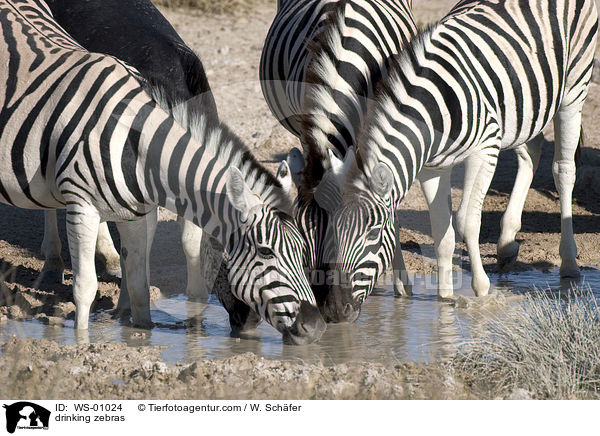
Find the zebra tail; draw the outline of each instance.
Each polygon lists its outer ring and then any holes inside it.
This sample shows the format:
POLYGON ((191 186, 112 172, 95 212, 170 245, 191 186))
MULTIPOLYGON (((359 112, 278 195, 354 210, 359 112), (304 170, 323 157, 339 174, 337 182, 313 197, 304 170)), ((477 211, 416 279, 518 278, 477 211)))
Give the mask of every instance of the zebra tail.
POLYGON ((583 126, 581 126, 580 138, 579 141, 575 154, 575 163, 577 168, 579 168, 582 164, 582 149, 585 145, 585 141, 584 132, 583 126))

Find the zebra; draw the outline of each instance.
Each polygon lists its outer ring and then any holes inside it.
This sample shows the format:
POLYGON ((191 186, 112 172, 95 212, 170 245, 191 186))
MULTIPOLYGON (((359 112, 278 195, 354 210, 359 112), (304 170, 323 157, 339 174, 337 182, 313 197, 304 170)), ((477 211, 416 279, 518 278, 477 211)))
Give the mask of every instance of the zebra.
POLYGON ((67 209, 67 232, 73 269, 73 291, 76 308, 75 327, 80 331, 88 328, 89 310, 97 289, 94 261, 95 242, 100 221, 116 221, 121 238, 121 257, 134 325, 151 328, 148 279, 148 256, 153 234, 157 206, 165 207, 201 227, 225 247, 232 293, 280 332, 285 343, 308 343, 319 339, 326 327, 318 309, 302 266, 302 257, 306 246, 292 217, 291 204, 280 182, 257 162, 242 142, 223 124, 210 127, 204 115, 193 117, 178 104, 170 115, 160 107, 166 103, 162 90, 147 86, 133 68, 110 56, 88 52, 76 43, 53 19, 47 5, 40 0, 0 0, 1 55, 4 60, 0 73, 0 201, 23 209, 67 209))
POLYGON ((469 253, 472 273, 471 285, 477 296, 488 294, 490 282, 483 268, 479 251, 479 235, 482 204, 494 173, 499 150, 532 145, 533 156, 543 128, 553 119, 556 134, 553 173, 561 208, 561 277, 577 277, 579 273, 572 223, 572 191, 575 179, 574 157, 580 141, 581 113, 590 82, 597 34, 597 10, 594 2, 583 0, 493 0, 485 1, 463 0, 440 22, 420 32, 400 54, 392 60, 388 75, 381 81, 375 99, 360 132, 356 157, 349 167, 343 187, 343 204, 335 210, 327 235, 327 254, 343 280, 338 287, 358 308, 370 293, 377 278, 390 263, 394 247, 394 211, 418 175, 429 206, 438 265, 438 296, 452 296, 452 258, 455 242, 450 206, 450 170, 461 161, 468 161, 470 190, 467 194, 465 219, 462 230, 469 253))
MULTIPOLYGON (((183 101, 188 111, 198 114, 205 114, 210 124, 218 122, 217 108, 200 59, 183 41, 167 20, 149 0, 107 0, 82 2, 78 0, 45 0, 57 23, 62 27, 80 44, 89 51, 104 53, 117 57, 135 68, 149 82, 156 86, 161 86, 168 101, 167 111, 178 101, 183 101), (139 30, 144 30, 143 40, 139 30)), ((189 297, 204 300, 208 297, 207 285, 201 276, 200 243, 202 236, 202 229, 179 217, 178 221, 182 231, 182 243, 187 263, 187 280, 186 293, 189 297)), ((62 282, 64 266, 61 256, 61 247, 56 220, 56 211, 45 211, 45 229, 42 249, 45 259, 42 275, 42 282, 62 282)), ((120 277, 120 259, 115 249, 106 223, 100 224, 95 254, 105 263, 108 274, 120 277)))
MULTIPOLYGON (((333 294, 326 278, 328 263, 324 256, 324 239, 328 221, 328 210, 333 208, 339 196, 339 179, 346 163, 350 162, 357 135, 357 131, 378 82, 386 70, 386 59, 399 51, 417 31, 411 11, 411 2, 404 0, 301 0, 280 0, 277 7, 277 13, 266 38, 260 62, 260 78, 264 97, 274 115, 286 129, 300 138, 306 159, 296 148, 290 152, 287 159, 299 191, 295 204, 296 221, 305 238, 308 247, 305 265, 311 273, 311 281, 316 298, 328 321, 353 321, 358 314, 347 310, 336 310, 335 301, 341 296, 333 294)), ((410 283, 404 274, 395 281, 396 293, 410 293, 410 283)), ((405 271, 401 250, 395 256, 395 271, 405 271)))

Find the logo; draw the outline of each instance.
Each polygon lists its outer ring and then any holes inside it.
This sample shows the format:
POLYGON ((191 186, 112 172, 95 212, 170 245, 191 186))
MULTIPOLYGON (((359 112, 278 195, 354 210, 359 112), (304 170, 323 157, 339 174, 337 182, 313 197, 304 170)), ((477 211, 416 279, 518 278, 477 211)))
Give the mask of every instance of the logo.
POLYGON ((2 405, 5 409, 7 423, 6 424, 7 431, 12 434, 17 429, 48 429, 50 417, 50 411, 34 403, 28 402, 18 402, 11 405, 2 405))

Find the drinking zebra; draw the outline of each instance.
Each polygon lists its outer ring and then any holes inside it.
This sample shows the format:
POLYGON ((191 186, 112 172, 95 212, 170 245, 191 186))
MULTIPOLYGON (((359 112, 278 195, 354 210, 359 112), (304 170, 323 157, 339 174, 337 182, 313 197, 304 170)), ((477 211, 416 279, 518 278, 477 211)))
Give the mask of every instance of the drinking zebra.
POLYGON ((86 51, 74 42, 53 19, 45 3, 38 0, 0 0, 0 23, 3 35, 0 54, 4 60, 0 73, 0 201, 24 209, 67 209, 67 231, 74 275, 73 288, 76 311, 75 325, 79 330, 88 328, 89 309, 97 290, 94 260, 95 243, 100 221, 116 221, 121 237, 121 257, 135 325, 150 327, 148 275, 148 256, 154 230, 156 207, 162 206, 199 225, 225 247, 228 257, 229 277, 234 295, 281 332, 286 342, 305 343, 319 339, 325 327, 302 267, 305 244, 291 216, 291 206, 279 182, 254 159, 244 144, 223 125, 209 126, 205 116, 193 117, 178 105, 171 116, 159 106, 167 104, 161 91, 154 87, 152 99, 136 71, 112 57, 86 51))
MULTIPOLYGON (((278 2, 277 14, 266 38, 260 65, 260 78, 264 96, 274 115, 292 133, 300 138, 306 159, 295 149, 287 156, 296 181, 300 182, 299 195, 296 201, 296 221, 306 240, 308 248, 305 264, 310 272, 313 290, 326 318, 330 321, 353 321, 358 314, 347 301, 339 311, 336 302, 344 296, 332 293, 328 269, 329 261, 324 256, 324 239, 330 212, 340 200, 338 181, 344 170, 343 159, 349 162, 353 153, 348 151, 356 144, 357 131, 374 93, 376 84, 385 73, 387 58, 401 49, 416 32, 416 26, 410 11, 410 2, 402 0, 333 0, 307 1, 283 0, 278 2)), ((398 293, 410 292, 410 282, 403 283, 398 276, 395 283, 398 293)), ((394 271, 405 271, 401 253, 398 249, 394 271)))
MULTIPOLYGON (((156 86, 162 86, 168 106, 163 109, 169 110, 175 102, 182 102, 190 113, 206 115, 209 123, 213 124, 218 121, 216 105, 200 59, 183 41, 167 20, 149 0, 99 0, 82 2, 78 0, 45 0, 51 11, 56 22, 87 50, 115 56, 137 69, 144 79, 156 86)), ((203 232, 196 225, 180 218, 179 222, 182 232, 182 243, 187 262, 187 278, 186 295, 195 298, 207 299, 210 283, 205 283, 202 274, 202 264, 199 250, 203 232)), ((62 282, 64 265, 61 256, 61 245, 57 228, 55 211, 45 211, 45 232, 41 250, 45 256, 45 262, 41 279, 46 282, 62 282)), ((106 222, 100 224, 95 254, 105 263, 108 274, 120 276, 119 256, 115 249, 106 222)))
POLYGON ((433 233, 439 268, 439 295, 444 296, 452 294, 451 263, 454 241, 449 202, 451 168, 462 161, 469 160, 471 182, 463 231, 471 262, 473 289, 477 295, 486 295, 490 282, 483 269, 478 246, 482 204, 496 166, 499 151, 536 141, 543 128, 554 118, 555 144, 553 175, 560 198, 561 214, 561 276, 578 276, 572 224, 572 191, 575 179, 574 156, 580 140, 581 114, 591 76, 597 31, 596 3, 583 0, 480 1, 463 0, 441 22, 420 33, 394 61, 380 87, 359 136, 357 157, 350 167, 343 189, 344 205, 335 212, 328 234, 331 239, 326 256, 335 260, 333 265, 349 280, 339 288, 358 308, 371 291, 376 279, 390 263, 394 245, 395 210, 418 174, 431 211, 433 233))

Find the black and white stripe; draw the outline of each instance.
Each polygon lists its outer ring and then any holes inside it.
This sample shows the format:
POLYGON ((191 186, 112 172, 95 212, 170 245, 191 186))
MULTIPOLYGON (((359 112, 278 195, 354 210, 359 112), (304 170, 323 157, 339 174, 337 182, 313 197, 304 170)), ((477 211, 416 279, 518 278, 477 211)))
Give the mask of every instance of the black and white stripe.
POLYGON ((466 0, 461 2, 439 23, 420 33, 394 61, 376 96, 376 102, 361 129, 357 157, 347 177, 344 188, 344 206, 336 212, 331 232, 331 254, 340 273, 350 275, 350 284, 343 291, 358 305, 370 293, 378 275, 389 266, 390 239, 384 236, 395 228, 394 211, 417 176, 421 180, 430 208, 440 276, 440 296, 452 294, 451 265, 454 237, 448 200, 450 192, 449 173, 454 164, 467 160, 469 164, 467 210, 463 231, 469 252, 473 277, 472 286, 477 295, 486 295, 490 283, 481 263, 478 243, 482 203, 493 175, 499 150, 519 147, 532 142, 549 122, 554 119, 556 142, 553 173, 561 201, 561 276, 578 275, 572 225, 571 196, 575 175, 574 157, 580 138, 582 107, 588 91, 597 31, 597 10, 594 2, 583 0, 498 0, 482 1, 466 0), (366 224, 380 232, 367 232, 366 224))
MULTIPOLYGON (((308 248, 305 264, 312 275, 313 289, 320 304, 332 298, 329 294, 330 286, 325 285, 328 265, 324 250, 324 240, 329 218, 328 211, 333 210, 340 199, 338 182, 343 168, 341 161, 337 166, 334 161, 346 157, 348 150, 356 144, 357 132, 380 78, 386 74, 386 60, 401 49, 417 31, 410 9, 410 2, 402 0, 303 0, 299 1, 283 0, 278 3, 278 11, 265 42, 260 65, 260 76, 264 96, 275 117, 291 132, 300 138, 306 160, 299 188, 299 197, 296 203, 296 220, 306 240, 308 248)), ((331 313, 326 316, 331 320, 342 320, 341 316, 331 313)))
POLYGON ((150 326, 147 260, 154 229, 146 218, 162 206, 197 224, 226 247, 232 292, 284 334, 286 340, 297 343, 316 341, 325 328, 303 270, 301 258, 306 246, 290 215, 291 207, 279 182, 260 166, 240 140, 223 125, 209 126, 204 117, 190 118, 185 108, 169 114, 160 107, 161 93, 154 88, 152 98, 135 70, 109 56, 87 52, 78 45, 54 22, 45 4, 36 0, 1 0, 0 4, 1 50, 5 67, 0 70, 0 201, 23 208, 38 209, 67 208, 67 228, 74 275, 74 297, 77 308, 76 327, 87 329, 89 309, 98 288, 93 259, 99 221, 117 221, 122 243, 122 258, 135 324, 150 326))
MULTIPOLYGON (((202 64, 199 58, 184 42, 167 20, 149 0, 89 0, 85 2, 78 0, 45 0, 56 22, 72 37, 88 51, 102 53, 117 57, 133 67, 153 86, 160 86, 168 105, 164 110, 169 110, 176 104, 184 104, 188 111, 198 115, 205 114, 210 122, 218 122, 216 105, 202 64)), ((178 219, 182 232, 181 240, 187 263, 187 279, 186 294, 194 298, 207 299, 212 285, 202 274, 201 249, 202 231, 196 226, 182 219, 178 219)), ((57 228, 56 211, 48 210, 45 214, 45 229, 42 249, 45 259, 40 281, 47 283, 62 282, 64 266, 61 256, 61 243, 57 228)), ((96 246, 96 257, 104 264, 109 275, 121 277, 119 256, 115 249, 106 223, 101 223, 96 246)), ((124 307, 127 293, 122 293, 119 300, 119 308, 124 307)))

